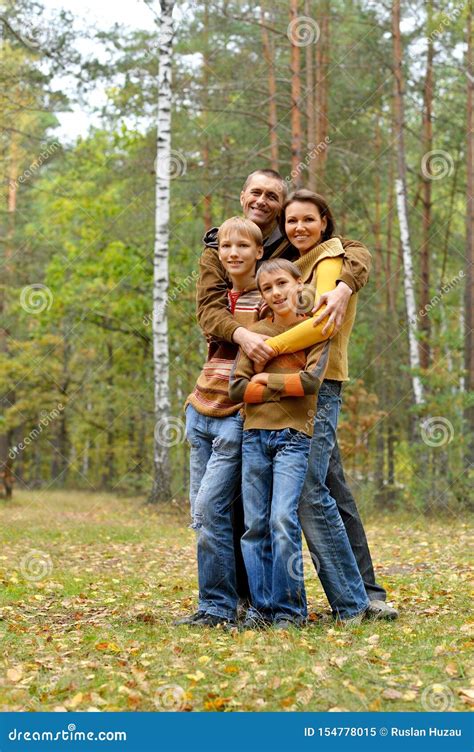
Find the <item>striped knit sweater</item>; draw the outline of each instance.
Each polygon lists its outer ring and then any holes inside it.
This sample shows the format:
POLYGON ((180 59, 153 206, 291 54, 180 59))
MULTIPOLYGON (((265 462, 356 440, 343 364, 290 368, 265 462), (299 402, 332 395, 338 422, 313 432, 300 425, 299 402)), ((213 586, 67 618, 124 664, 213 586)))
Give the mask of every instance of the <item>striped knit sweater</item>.
MULTIPOLYGON (((280 430, 291 427, 312 437, 317 395, 327 367, 330 348, 330 342, 326 340, 307 349, 292 353, 281 354, 267 363, 264 371, 270 374, 267 386, 250 381, 255 372, 253 363, 241 349, 231 372, 229 393, 232 399, 245 402, 245 415, 244 430, 255 429, 280 430)), ((267 318, 252 326, 251 330, 266 335, 274 336, 292 328, 275 325, 271 319, 267 318)))
MULTIPOLYGON (((223 341, 211 340, 208 345, 208 356, 192 392, 186 400, 185 407, 190 404, 200 413, 207 416, 221 418, 229 416, 239 411, 243 406, 241 400, 233 401, 229 396, 229 380, 232 367, 239 348, 236 344, 223 341)), ((239 295, 232 291, 228 290, 228 308, 239 325, 249 328, 258 320, 262 302, 261 295, 254 285, 239 295)))

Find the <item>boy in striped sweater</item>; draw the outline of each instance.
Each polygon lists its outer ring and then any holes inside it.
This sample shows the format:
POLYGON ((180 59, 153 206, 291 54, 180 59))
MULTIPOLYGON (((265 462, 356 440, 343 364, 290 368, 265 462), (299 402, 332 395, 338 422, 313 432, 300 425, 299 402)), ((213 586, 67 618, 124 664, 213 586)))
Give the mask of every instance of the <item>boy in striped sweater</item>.
MULTIPOLYGON (((232 366, 239 346, 228 342, 210 341, 207 360, 185 405, 186 419, 186 434, 190 447, 190 494, 192 526, 197 532, 197 547, 199 599, 197 612, 175 623, 195 626, 235 625, 238 600, 232 518, 232 504, 241 483, 242 401, 229 398, 229 379, 232 366)), ((246 329, 258 320, 262 299, 255 283, 256 263, 263 253, 263 238, 259 227, 249 220, 234 216, 222 224, 218 232, 219 258, 232 282, 232 288, 228 290, 228 307, 235 319, 246 329)))
MULTIPOLYGON (((298 516, 298 504, 307 468, 318 391, 326 370, 330 343, 326 340, 299 352, 282 354, 267 363, 265 373, 256 373, 253 363, 241 349, 231 372, 229 393, 232 400, 245 402, 245 420, 243 428, 242 463, 242 491, 244 507, 245 529, 241 544, 249 582, 252 603, 243 626, 249 629, 271 624, 282 629, 303 624, 307 614, 302 561, 301 532, 298 516)), ((301 316, 298 312, 298 294, 302 287, 300 269, 285 258, 263 262, 257 273, 256 282, 264 300, 273 313, 272 318, 266 318, 251 327, 252 331, 271 337, 284 332, 301 322, 301 316)))

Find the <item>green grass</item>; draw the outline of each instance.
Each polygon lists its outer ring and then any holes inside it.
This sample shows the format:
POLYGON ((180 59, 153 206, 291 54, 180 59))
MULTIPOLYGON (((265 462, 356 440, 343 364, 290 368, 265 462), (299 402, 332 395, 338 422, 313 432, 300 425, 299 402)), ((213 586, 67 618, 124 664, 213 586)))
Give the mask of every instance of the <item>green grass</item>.
MULTIPOLYGON (((108 495, 55 492, 18 492, 12 502, 0 502, 0 643, 0 710, 98 709, 103 710, 311 710, 389 711, 467 710, 465 690, 473 691, 474 683, 467 670, 474 625, 468 623, 468 526, 460 520, 373 514, 377 524, 366 525, 379 576, 402 613, 398 623, 366 622, 356 628, 318 623, 302 630, 231 633, 171 626, 172 619, 195 608, 197 592, 193 537, 185 515, 176 510, 151 508, 138 500, 124 500, 108 495)), ((306 570, 310 609, 319 612, 327 609, 323 592, 308 560, 306 570)))

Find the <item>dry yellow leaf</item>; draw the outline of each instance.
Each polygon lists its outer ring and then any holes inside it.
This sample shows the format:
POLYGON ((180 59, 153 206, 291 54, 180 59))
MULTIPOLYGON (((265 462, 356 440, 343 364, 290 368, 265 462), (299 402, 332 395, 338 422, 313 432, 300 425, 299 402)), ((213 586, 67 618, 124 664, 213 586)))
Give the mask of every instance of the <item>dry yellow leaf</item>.
POLYGON ((205 678, 205 674, 199 670, 196 673, 192 674, 187 674, 186 677, 193 681, 198 682, 204 678, 205 678))
POLYGON ((83 693, 79 692, 70 700, 67 703, 68 706, 73 709, 80 705, 83 699, 83 693))

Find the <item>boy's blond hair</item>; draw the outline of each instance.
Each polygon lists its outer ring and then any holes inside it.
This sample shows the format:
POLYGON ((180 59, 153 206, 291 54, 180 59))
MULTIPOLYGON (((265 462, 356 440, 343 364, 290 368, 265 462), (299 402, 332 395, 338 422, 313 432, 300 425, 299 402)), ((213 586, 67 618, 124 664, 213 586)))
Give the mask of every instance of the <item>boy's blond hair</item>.
POLYGON ((241 234, 250 239, 258 246, 263 246, 263 236, 259 227, 252 221, 243 217, 235 216, 224 221, 218 230, 217 237, 218 245, 234 231, 241 234))

